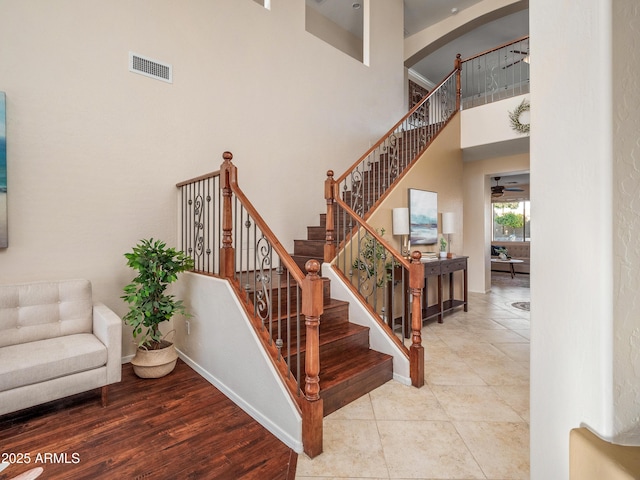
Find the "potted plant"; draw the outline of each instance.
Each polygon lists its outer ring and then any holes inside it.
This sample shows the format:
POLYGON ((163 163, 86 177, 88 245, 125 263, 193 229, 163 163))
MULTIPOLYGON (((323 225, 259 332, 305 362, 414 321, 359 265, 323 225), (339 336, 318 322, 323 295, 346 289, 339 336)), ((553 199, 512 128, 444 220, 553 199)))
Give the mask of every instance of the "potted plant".
POLYGON ((447 243, 446 239, 442 236, 440 239, 440 258, 446 258, 447 256, 447 243))
POLYGON ((132 282, 124 287, 125 294, 121 297, 129 304, 129 310, 123 318, 125 324, 132 326, 134 340, 137 345, 137 350, 132 362, 135 374, 142 378, 159 378, 171 372, 175 366, 177 357, 174 345, 162 337, 159 326, 162 322, 169 321, 176 312, 188 316, 181 300, 176 300, 173 295, 168 295, 165 291, 169 284, 177 280, 177 274, 194 268, 193 259, 184 253, 173 248, 168 248, 164 242, 152 238, 142 240, 134 247, 132 252, 125 254, 127 265, 138 272, 132 282))

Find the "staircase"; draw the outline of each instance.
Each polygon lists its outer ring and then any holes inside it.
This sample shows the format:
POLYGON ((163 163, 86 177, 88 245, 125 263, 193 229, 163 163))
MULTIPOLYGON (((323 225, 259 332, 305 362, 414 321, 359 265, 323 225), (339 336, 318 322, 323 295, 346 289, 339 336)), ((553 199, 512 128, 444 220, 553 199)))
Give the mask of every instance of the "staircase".
MULTIPOLYGON (((369 328, 349 322, 349 302, 334 299, 330 297, 330 279, 323 279, 323 296, 324 312, 321 317, 319 332, 320 358, 320 395, 323 400, 324 414, 326 416, 392 379, 393 373, 391 356, 370 349, 369 340, 369 328)), ((325 214, 320 214, 320 226, 307 226, 308 240, 295 240, 293 258, 303 271, 307 261, 314 258, 322 263, 325 238, 325 214)), ((301 339, 301 371, 304 372, 304 353, 305 337, 303 331, 301 339)), ((297 363, 295 357, 291 362, 292 367, 297 363)))

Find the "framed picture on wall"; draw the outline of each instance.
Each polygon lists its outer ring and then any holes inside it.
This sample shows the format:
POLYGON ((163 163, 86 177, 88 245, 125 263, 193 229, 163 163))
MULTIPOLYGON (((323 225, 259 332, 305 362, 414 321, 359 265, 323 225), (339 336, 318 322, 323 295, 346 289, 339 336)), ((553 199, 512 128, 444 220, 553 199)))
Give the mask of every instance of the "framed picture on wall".
POLYGON ((0 248, 8 248, 7 200, 7 166, 6 143, 6 97, 4 92, 0 92, 0 248))
POLYGON ((432 245, 437 243, 438 239, 437 193, 418 189, 408 189, 409 200, 410 234, 410 245, 432 245))

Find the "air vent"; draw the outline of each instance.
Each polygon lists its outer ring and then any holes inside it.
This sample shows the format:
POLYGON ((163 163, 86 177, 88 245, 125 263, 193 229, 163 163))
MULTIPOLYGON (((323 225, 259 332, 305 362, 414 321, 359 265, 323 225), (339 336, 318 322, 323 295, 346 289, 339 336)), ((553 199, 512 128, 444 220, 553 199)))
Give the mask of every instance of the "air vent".
POLYGON ((169 83, 172 83, 172 66, 131 52, 129 52, 129 71, 169 83))

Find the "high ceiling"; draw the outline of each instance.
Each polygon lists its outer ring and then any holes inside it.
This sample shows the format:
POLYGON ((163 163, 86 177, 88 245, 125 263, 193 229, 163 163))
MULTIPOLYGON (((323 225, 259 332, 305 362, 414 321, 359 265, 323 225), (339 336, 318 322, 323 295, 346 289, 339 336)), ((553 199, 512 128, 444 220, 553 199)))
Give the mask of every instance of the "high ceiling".
POLYGON ((452 15, 452 8, 458 12, 473 5, 481 2, 483 0, 404 0, 404 21, 405 37, 416 33, 426 28, 439 22, 452 15))
MULTIPOLYGON (((438 49, 414 65, 410 66, 411 70, 418 73, 436 85, 453 69, 456 54, 460 53, 464 59, 511 41, 526 36, 529 32, 528 9, 505 16, 480 26, 470 32, 459 37, 438 49)), ((419 2, 419 0, 405 0, 405 4, 409 2, 419 2)), ((408 21, 405 6, 405 26, 408 21)), ((431 3, 426 1, 423 3, 431 3)))
MULTIPOLYGON (((435 51, 414 65, 409 66, 412 70, 434 84, 439 83, 453 68, 453 64, 456 54, 460 53, 465 58, 529 34, 528 9, 479 26, 474 30, 459 37, 435 51)), ((404 35, 408 37, 453 15, 459 14, 465 9, 487 0, 404 0, 404 35)), ((363 0, 306 0, 306 5, 318 11, 323 15, 362 39, 363 12, 363 0)))

